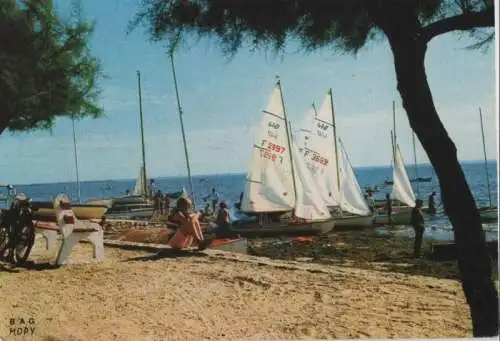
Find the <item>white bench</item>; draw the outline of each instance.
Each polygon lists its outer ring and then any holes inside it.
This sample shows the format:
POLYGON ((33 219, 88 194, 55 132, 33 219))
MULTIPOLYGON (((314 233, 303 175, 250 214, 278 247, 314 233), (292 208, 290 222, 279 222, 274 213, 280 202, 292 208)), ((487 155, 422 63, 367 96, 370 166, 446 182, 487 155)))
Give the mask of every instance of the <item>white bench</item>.
POLYGON ((87 240, 92 244, 93 252, 93 258, 97 261, 102 261, 104 258, 104 245, 103 241, 104 237, 104 232, 101 226, 94 222, 88 221, 76 220, 74 224, 63 224, 59 225, 55 223, 41 222, 35 222, 35 232, 42 235, 46 242, 46 250, 54 253, 57 246, 57 238, 60 233, 62 236, 62 243, 57 252, 57 257, 55 263, 59 265, 65 264, 74 246, 82 240, 87 240))

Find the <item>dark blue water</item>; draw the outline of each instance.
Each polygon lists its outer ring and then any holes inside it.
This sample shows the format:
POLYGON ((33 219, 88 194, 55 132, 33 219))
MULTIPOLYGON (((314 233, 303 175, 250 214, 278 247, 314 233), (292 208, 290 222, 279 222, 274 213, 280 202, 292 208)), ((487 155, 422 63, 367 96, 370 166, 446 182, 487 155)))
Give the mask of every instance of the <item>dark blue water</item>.
MULTIPOLYGON (((198 205, 202 203, 202 197, 209 195, 212 188, 216 188, 222 200, 228 203, 233 203, 239 200, 239 196, 244 187, 244 174, 222 174, 218 175, 193 176, 193 184, 195 195, 195 200, 198 205)), ((135 184, 135 179, 123 180, 90 181, 80 182, 82 203, 90 199, 105 198, 124 194, 127 189, 132 190, 135 184)), ((65 192, 75 201, 77 197, 77 187, 75 182, 65 183, 16 185, 18 192, 23 192, 34 200, 50 200, 60 192, 65 192)), ((471 162, 462 164, 463 169, 478 206, 489 206, 489 200, 484 163, 480 162, 471 162)), ((361 187, 378 185, 379 192, 375 193, 375 199, 381 199, 391 191, 391 186, 384 186, 384 180, 392 178, 392 169, 388 167, 364 167, 355 169, 355 173, 361 187)), ((412 183, 416 195, 426 201, 429 194, 435 190, 437 194, 437 203, 441 202, 438 181, 430 165, 419 165, 417 171, 419 177, 432 177, 432 181, 427 183, 412 183)), ((426 237, 436 239, 447 240, 452 238, 451 225, 445 216, 441 215, 427 221, 426 237)), ((161 192, 174 192, 179 190, 183 187, 189 189, 187 177, 171 177, 169 178, 156 178, 155 180, 161 192)), ((497 162, 488 162, 492 204, 497 206, 497 162)), ((497 238, 498 232, 498 223, 492 223, 484 224, 488 239, 497 238)), ((397 229, 392 229, 393 233, 408 234, 409 229, 405 226, 397 229)), ((416 177, 414 167, 410 165, 407 169, 410 178, 416 177)))

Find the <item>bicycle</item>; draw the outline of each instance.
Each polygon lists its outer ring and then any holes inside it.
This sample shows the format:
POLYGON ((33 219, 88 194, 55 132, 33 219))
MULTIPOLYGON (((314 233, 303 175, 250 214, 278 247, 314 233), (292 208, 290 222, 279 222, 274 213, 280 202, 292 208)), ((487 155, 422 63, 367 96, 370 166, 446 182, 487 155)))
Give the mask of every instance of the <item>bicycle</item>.
POLYGON ((0 256, 13 264, 19 266, 24 264, 29 256, 35 240, 35 228, 33 222, 33 209, 31 205, 31 199, 21 193, 15 197, 9 209, 1 212, 0 221, 0 256))

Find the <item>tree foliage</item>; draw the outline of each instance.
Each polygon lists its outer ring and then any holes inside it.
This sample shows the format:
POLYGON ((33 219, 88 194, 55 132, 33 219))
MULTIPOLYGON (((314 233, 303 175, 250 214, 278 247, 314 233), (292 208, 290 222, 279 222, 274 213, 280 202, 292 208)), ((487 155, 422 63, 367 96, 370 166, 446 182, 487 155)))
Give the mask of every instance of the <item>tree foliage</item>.
POLYGON ((51 129, 57 116, 68 116, 81 117, 86 116, 99 117, 103 111, 97 104, 100 89, 98 82, 101 75, 99 60, 91 55, 88 45, 88 40, 94 29, 94 24, 81 20, 79 3, 74 3, 73 12, 70 18, 64 19, 54 11, 51 1, 41 0, 2 0, 0 6, 0 133, 6 129, 13 131, 26 131, 36 129, 51 129))
POLYGON ((275 0, 271 1, 263 0, 143 0, 141 8, 130 25, 130 30, 141 24, 145 25, 153 41, 167 40, 172 46, 193 37, 217 37, 225 53, 234 54, 245 42, 249 42, 254 48, 273 48, 278 51, 282 50, 289 39, 297 40, 306 51, 312 51, 324 47, 332 47, 338 51, 356 52, 372 39, 381 36, 382 30, 374 15, 378 9, 391 12, 408 11, 413 13, 421 32, 422 39, 428 41, 437 35, 454 30, 478 30, 482 27, 490 27, 494 25, 493 2, 481 0, 332 0, 275 0))

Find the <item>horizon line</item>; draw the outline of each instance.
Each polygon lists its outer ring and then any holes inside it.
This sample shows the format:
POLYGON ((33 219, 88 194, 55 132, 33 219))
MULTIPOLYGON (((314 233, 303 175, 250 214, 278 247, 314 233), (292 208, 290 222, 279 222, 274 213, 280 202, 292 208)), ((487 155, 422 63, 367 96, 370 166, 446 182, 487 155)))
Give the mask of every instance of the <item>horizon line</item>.
MULTIPOLYGON (((192 174, 192 177, 209 177, 225 175, 237 175, 246 174, 246 171, 234 171, 232 172, 206 173, 192 174)), ((39 185, 62 184, 71 184, 76 183, 76 179, 72 181, 50 182, 24 183, 14 184, 14 186, 28 186, 39 185)), ((80 180, 80 183, 87 182, 95 182, 118 181, 132 181, 136 178, 119 178, 117 179, 96 179, 80 180)), ((379 168, 392 168, 392 165, 366 165, 364 166, 356 166, 352 168, 354 169, 379 168)), ((150 179, 162 179, 183 178, 187 178, 187 175, 174 175, 170 176, 162 176, 150 177, 150 179)), ((459 164, 464 164, 484 162, 484 160, 459 160, 459 164)), ((417 166, 433 166, 429 163, 417 163, 417 166)), ((487 163, 493 162, 497 162, 497 159, 488 159, 487 163)), ((404 166, 412 168, 414 164, 407 164, 404 166)))

